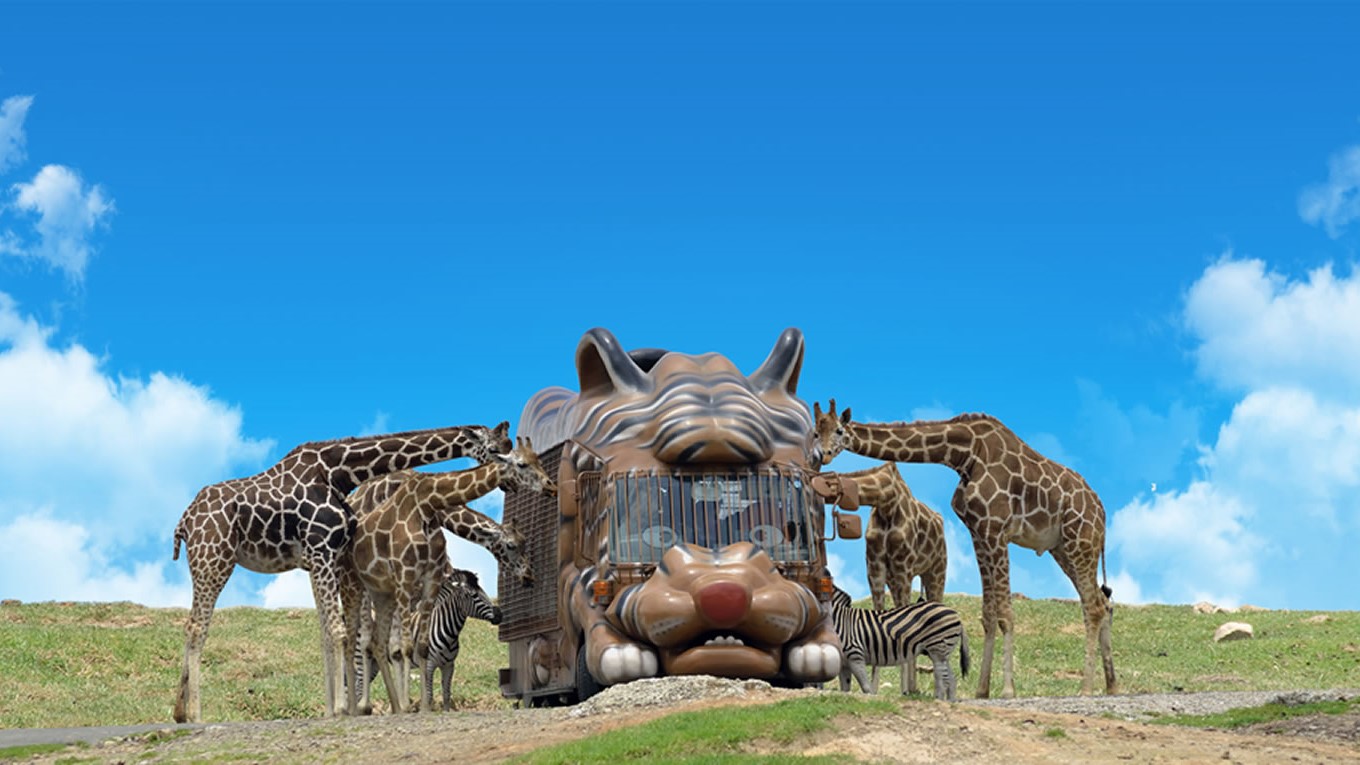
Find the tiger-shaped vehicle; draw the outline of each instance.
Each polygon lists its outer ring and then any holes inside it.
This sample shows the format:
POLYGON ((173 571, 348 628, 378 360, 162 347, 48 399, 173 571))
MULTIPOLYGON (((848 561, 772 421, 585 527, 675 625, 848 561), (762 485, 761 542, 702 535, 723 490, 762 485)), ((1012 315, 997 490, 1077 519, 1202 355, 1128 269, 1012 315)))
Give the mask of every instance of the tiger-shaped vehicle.
MULTIPOLYGON (((854 484, 815 472, 820 465, 810 408, 795 395, 804 353, 803 335, 796 329, 785 330, 762 365, 748 377, 718 353, 692 355, 648 349, 625 352, 611 333, 598 327, 587 332, 575 352, 580 392, 547 387, 527 401, 518 429, 536 445, 545 468, 558 471, 558 497, 514 491, 506 496, 504 519, 524 532, 537 578, 531 588, 502 576, 500 640, 509 643, 509 666, 499 671, 502 694, 533 706, 581 701, 606 686, 657 675, 698 674, 765 679, 790 686, 824 682, 840 674, 840 645, 827 613, 833 585, 826 571, 824 502, 837 497, 843 507, 854 508, 854 484)), ((853 538, 859 534, 858 517, 841 515, 840 535, 853 538)))

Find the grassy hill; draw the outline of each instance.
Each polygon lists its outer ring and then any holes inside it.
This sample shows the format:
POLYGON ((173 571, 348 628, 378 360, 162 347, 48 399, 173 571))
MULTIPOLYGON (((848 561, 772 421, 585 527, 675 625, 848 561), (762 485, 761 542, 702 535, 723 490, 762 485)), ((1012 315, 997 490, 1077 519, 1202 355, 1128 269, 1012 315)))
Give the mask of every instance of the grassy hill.
MULTIPOLYGON (((0 613, 0 727, 57 727, 161 722, 170 720, 182 660, 184 609, 153 609, 127 603, 7 603, 0 613)), ((1150 606, 1116 608, 1113 635, 1116 667, 1122 692, 1360 688, 1360 612, 1270 611, 1236 614, 1197 614, 1190 606, 1150 606), (1255 639, 1213 644, 1213 631, 1225 621, 1246 621, 1255 628, 1255 639)), ((229 608, 216 611, 203 660, 203 714, 210 722, 321 716, 323 691, 318 626, 314 611, 229 608)), ((1080 609, 1073 600, 1016 600, 1016 689, 1021 696, 1073 695, 1079 689, 1084 648, 1080 609)), ((496 671, 507 659, 493 626, 473 620, 464 632, 454 702, 462 709, 510 708, 496 686, 496 671)), ((974 673, 960 683, 960 696, 972 697, 981 650, 980 598, 949 595, 947 602, 964 614, 974 655, 974 673)), ((896 671, 887 670, 883 693, 898 693, 896 671)), ((1000 688, 999 643, 992 688, 1000 688)), ((929 679, 923 679, 922 690, 930 692, 929 679)))

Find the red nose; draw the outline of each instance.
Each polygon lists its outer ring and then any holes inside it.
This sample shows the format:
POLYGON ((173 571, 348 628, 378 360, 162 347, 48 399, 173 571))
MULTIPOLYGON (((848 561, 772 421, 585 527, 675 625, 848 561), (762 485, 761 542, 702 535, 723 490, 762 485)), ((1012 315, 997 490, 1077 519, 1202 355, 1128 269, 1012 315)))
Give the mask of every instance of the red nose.
POLYGON ((698 594, 698 607, 705 619, 714 627, 725 628, 734 626, 742 621, 748 613, 750 604, 750 595, 746 588, 734 582, 717 582, 704 587, 698 594))

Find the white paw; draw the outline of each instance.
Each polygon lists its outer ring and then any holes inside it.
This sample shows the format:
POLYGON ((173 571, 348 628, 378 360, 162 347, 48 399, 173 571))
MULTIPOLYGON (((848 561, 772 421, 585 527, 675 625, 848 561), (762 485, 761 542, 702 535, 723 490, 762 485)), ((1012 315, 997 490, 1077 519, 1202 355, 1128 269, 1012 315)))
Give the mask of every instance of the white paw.
POLYGON ((795 678, 816 681, 823 681, 840 675, 841 653, 835 646, 821 643, 809 643, 790 648, 788 658, 789 668, 795 678))
POLYGON ((601 677, 597 678, 603 685, 611 685, 643 677, 656 676, 658 669, 656 653, 635 644, 613 645, 605 649, 600 659, 601 677))

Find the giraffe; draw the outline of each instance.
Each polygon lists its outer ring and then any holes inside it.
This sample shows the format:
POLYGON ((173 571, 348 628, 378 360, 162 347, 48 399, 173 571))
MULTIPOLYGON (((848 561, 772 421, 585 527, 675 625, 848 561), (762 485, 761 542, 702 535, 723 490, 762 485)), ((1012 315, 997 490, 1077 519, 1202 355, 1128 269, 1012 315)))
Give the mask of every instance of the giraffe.
MULTIPOLYGON (((499 567, 524 586, 531 586, 534 580, 524 537, 512 523, 499 524, 489 517, 463 504, 453 504, 444 511, 442 526, 456 535, 485 548, 496 558, 499 567)), ((352 642, 347 647, 347 655, 354 656, 350 686, 357 690, 349 696, 349 711, 351 715, 371 713, 369 660, 363 651, 353 651, 356 644, 366 647, 371 643, 373 627, 372 603, 354 566, 350 552, 346 551, 341 580, 347 634, 352 642)), ((349 504, 360 521, 379 507, 410 479, 422 475, 414 470, 400 470, 374 477, 360 484, 349 496, 349 504)), ((440 534, 436 543, 442 556, 445 542, 440 534)), ((451 562, 446 570, 453 571, 451 562)))
MULTIPOLYGON (((915 497, 903 479, 895 462, 885 462, 873 468, 842 474, 855 480, 859 490, 860 502, 872 507, 865 539, 866 567, 874 610, 885 610, 885 586, 891 591, 894 608, 911 605, 912 579, 920 575, 922 593, 926 600, 942 603, 947 569, 947 558, 942 517, 915 497)), ((906 691, 912 694, 916 689, 916 674, 912 656, 900 666, 906 691)), ((877 688, 878 665, 872 668, 873 684, 877 688)))
POLYGON ((854 423, 848 407, 837 417, 834 398, 825 413, 814 403, 817 438, 824 466, 843 450, 878 459, 946 465, 957 472, 961 478, 950 505, 971 533, 983 587, 983 625, 985 638, 977 697, 990 696, 990 675, 997 629, 1003 634, 1003 696, 1013 697, 1013 614, 1010 594, 1008 544, 1014 543, 1042 554, 1049 551, 1078 593, 1083 611, 1086 645, 1082 695, 1092 693, 1095 673, 1095 651, 1098 643, 1104 668, 1106 694, 1117 693, 1110 634, 1112 610, 1108 587, 1097 583, 1098 569, 1104 562, 1105 510, 1097 495, 1077 472, 1039 454, 994 417, 984 414, 963 414, 948 420, 887 423, 854 423))
MULTIPOLYGON (((403 710, 409 698, 409 662, 416 659, 424 665, 425 646, 417 641, 420 626, 427 623, 436 592, 450 565, 441 528, 451 528, 450 510, 497 488, 556 493, 556 485, 544 470, 528 439, 523 437, 509 455, 495 455, 490 463, 469 470, 440 473, 411 473, 381 505, 359 518, 350 551, 353 566, 373 605, 374 615, 372 635, 389 638, 387 649, 374 652, 395 712, 403 710), (399 669, 394 678, 390 657, 400 655, 399 669), (399 645, 391 645, 394 632, 399 636, 399 645)), ((420 711, 432 709, 432 667, 426 667, 420 711)), ((346 625, 357 632, 358 614, 346 614, 346 625)), ((350 709, 359 705, 351 692, 350 709)), ((351 691, 357 691, 355 682, 350 682, 351 691)))
MULTIPOLYGON (((484 547, 496 558, 498 565, 525 586, 531 586, 534 581, 523 535, 510 523, 500 524, 484 514, 465 505, 459 504, 449 507, 445 514, 448 529, 457 536, 484 547)), ((357 517, 362 518, 393 494, 401 484, 418 473, 413 470, 402 470, 382 475, 364 482, 349 497, 349 502, 357 517)))
POLYGON ((175 529, 173 559, 177 559, 183 541, 193 584, 192 606, 187 620, 183 667, 174 712, 176 722, 201 721, 200 669, 203 650, 216 601, 237 564, 260 573, 281 573, 298 567, 309 572, 320 625, 325 670, 326 716, 335 715, 343 676, 344 627, 339 580, 339 557, 348 545, 355 522, 344 496, 361 482, 381 473, 466 456, 482 461, 511 450, 507 420, 493 428, 469 425, 303 443, 262 473, 205 486, 190 503, 175 529))

